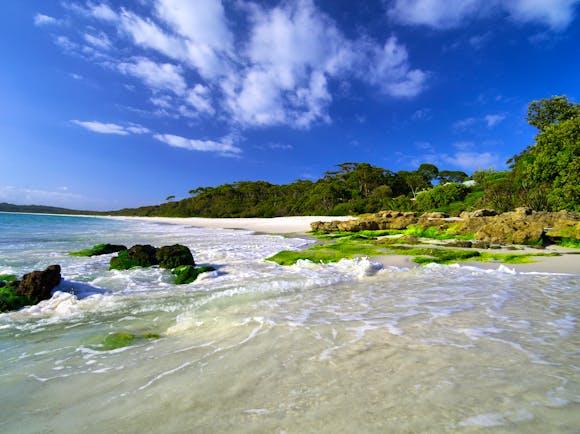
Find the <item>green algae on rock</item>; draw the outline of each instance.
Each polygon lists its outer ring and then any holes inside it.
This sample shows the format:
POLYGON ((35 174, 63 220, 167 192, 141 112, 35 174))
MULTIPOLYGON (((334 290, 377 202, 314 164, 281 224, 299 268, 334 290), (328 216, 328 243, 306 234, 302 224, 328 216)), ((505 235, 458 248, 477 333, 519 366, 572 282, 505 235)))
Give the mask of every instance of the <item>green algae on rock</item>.
POLYGON ((87 249, 82 249, 78 251, 72 252, 69 253, 69 256, 89 257, 120 252, 121 251, 127 250, 127 246, 121 245, 110 244, 100 244, 96 245, 91 248, 87 249))

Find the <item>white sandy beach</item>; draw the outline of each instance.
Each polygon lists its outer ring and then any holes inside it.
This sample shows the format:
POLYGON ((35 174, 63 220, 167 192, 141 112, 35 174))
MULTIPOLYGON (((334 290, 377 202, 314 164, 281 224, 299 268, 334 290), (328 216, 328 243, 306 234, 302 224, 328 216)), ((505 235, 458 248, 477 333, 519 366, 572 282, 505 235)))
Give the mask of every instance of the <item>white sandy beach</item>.
POLYGON ((123 219, 139 219, 167 223, 188 225, 207 228, 239 229, 248 230, 261 233, 286 234, 295 233, 304 233, 311 230, 310 223, 317 221, 350 220, 354 217, 345 216, 341 217, 331 216, 294 216, 290 217, 260 218, 206 218, 196 217, 184 218, 162 217, 120 217, 123 219))

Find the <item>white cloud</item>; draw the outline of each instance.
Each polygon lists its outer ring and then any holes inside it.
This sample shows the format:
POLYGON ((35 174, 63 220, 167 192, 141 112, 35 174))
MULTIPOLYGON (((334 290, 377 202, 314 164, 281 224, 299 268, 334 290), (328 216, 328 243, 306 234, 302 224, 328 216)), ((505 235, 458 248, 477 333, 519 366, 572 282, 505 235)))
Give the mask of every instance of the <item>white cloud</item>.
POLYGON ((344 84, 356 79, 366 84, 380 89, 384 95, 400 98, 412 98, 427 88, 428 72, 412 67, 407 49, 394 35, 380 42, 367 38, 351 38, 342 33, 333 20, 317 8, 313 0, 287 0, 274 7, 252 2, 223 2, 219 0, 198 0, 190 2, 178 0, 151 0, 143 3, 139 13, 125 8, 114 10, 105 3, 89 3, 85 6, 67 2, 67 7, 81 17, 105 21, 103 29, 92 29, 84 34, 82 42, 64 36, 56 42, 67 51, 141 80, 152 94, 147 97, 158 109, 157 114, 176 117, 192 117, 213 116, 234 126, 246 127, 285 125, 305 129, 317 123, 331 123, 329 112, 335 91, 346 93, 344 84), (123 45, 118 38, 128 38, 135 57, 116 61, 104 52, 123 45), (244 26, 233 26, 226 16, 225 6, 234 7, 244 26))
POLYGON ((411 25, 424 25, 438 29, 448 29, 468 25, 470 21, 493 15, 508 15, 510 19, 524 23, 535 23, 547 26, 553 30, 563 30, 571 23, 574 17, 574 9, 579 0, 513 0, 509 1, 503 0, 395 0, 394 4, 389 9, 389 15, 398 22, 411 25))
POLYGON ((140 79, 148 86, 156 90, 169 90, 178 95, 184 95, 186 88, 186 82, 182 75, 182 67, 167 63, 157 63, 143 57, 134 59, 132 62, 126 62, 116 65, 119 71, 127 75, 131 75, 140 79))
POLYGON ((439 158, 444 162, 469 172, 501 166, 500 161, 500 157, 496 154, 489 152, 478 153, 476 152, 458 152, 453 155, 444 154, 439 158))
POLYGON ((484 119, 487 124, 488 127, 491 128, 502 121, 506 118, 506 115, 502 114, 491 114, 485 116, 484 119))
POLYGON ((180 136, 169 134, 155 134, 153 137, 158 140, 171 146, 193 151, 210 152, 216 152, 223 156, 235 156, 241 153, 241 149, 233 144, 233 138, 228 136, 221 139, 221 141, 204 140, 188 139, 180 136))
POLYGON ((417 69, 410 69, 407 50, 403 45, 399 44, 396 37, 391 36, 380 50, 376 49, 370 72, 370 80, 382 88, 383 92, 396 97, 414 97, 423 91, 426 85, 427 73, 417 69))
POLYGON ((59 24, 60 20, 50 16, 38 13, 34 16, 34 23, 36 26, 51 25, 59 24))
POLYGON ((193 2, 178 0, 156 0, 156 14, 177 34, 181 36, 186 52, 185 57, 190 64, 197 69, 201 75, 207 78, 213 78, 223 74, 226 69, 226 58, 233 49, 233 35, 227 25, 224 9, 220 0, 197 0, 193 2))
POLYGON ((118 16, 107 4, 102 3, 100 4, 89 4, 89 11, 91 15, 95 18, 100 19, 106 21, 118 21, 118 16))
POLYGON ((215 111, 211 103, 211 94, 210 89, 200 84, 198 84, 188 91, 186 98, 187 102, 196 109, 199 113, 206 113, 210 115, 214 115, 215 111))
POLYGON ((89 33, 86 33, 83 35, 86 42, 95 47, 100 49, 107 50, 111 48, 111 42, 106 34, 101 31, 98 35, 94 35, 89 33))
POLYGON ((90 131, 102 134, 128 135, 131 134, 142 134, 149 133, 150 130, 140 125, 136 124, 130 124, 127 126, 123 126, 118 124, 112 123, 105 123, 97 121, 89 121, 71 120, 71 123, 75 124, 84 128, 90 131))
POLYGON ((166 33, 158 26, 149 19, 144 19, 131 12, 123 10, 120 17, 121 23, 121 27, 125 32, 131 36, 135 44, 142 47, 155 50, 174 60, 179 60, 185 58, 186 54, 186 50, 185 46, 181 40, 166 33))

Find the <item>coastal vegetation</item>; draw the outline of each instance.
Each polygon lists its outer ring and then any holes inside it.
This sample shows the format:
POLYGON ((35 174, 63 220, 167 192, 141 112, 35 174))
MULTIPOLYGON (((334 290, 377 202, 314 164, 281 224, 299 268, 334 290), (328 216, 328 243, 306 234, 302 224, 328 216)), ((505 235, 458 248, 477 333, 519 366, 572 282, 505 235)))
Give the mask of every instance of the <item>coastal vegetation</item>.
POLYGON ((580 213, 580 104, 569 102, 565 95, 530 102, 527 119, 529 124, 539 129, 533 144, 508 160, 510 170, 500 171, 483 168, 469 175, 461 171, 441 170, 432 163, 423 163, 416 170, 396 172, 367 163, 347 162, 340 164, 316 181, 300 180, 284 185, 277 185, 262 181, 243 181, 212 187, 201 187, 190 190, 188 199, 176 200, 173 195, 167 197, 168 202, 159 205, 115 211, 111 214, 140 216, 211 217, 266 217, 312 215, 358 215, 388 209, 423 212, 439 211, 454 215, 481 208, 491 208, 502 213, 522 206, 538 211, 558 211, 564 209, 580 213))

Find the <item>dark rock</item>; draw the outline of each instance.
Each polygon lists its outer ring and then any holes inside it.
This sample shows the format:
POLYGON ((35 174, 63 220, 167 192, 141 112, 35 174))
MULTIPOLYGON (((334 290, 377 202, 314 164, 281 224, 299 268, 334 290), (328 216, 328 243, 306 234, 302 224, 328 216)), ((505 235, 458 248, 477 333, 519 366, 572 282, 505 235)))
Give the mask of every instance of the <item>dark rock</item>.
POLYGON ((44 300, 51 298, 51 291, 61 282, 61 269, 60 265, 51 265, 43 271, 34 271, 24 275, 20 284, 15 291, 15 295, 26 297, 32 305, 44 300))
POLYGON ((169 246, 165 246, 158 249, 156 253, 156 257, 160 267, 168 269, 172 269, 181 266, 188 265, 195 266, 194 258, 189 248, 179 244, 169 246))
POLYGON ((445 246, 448 247, 465 248, 469 248, 473 247, 473 243, 471 241, 467 240, 463 240, 453 239, 455 240, 450 240, 445 243, 445 246))
POLYGON ((150 267, 159 263, 156 255, 157 249, 150 245, 136 245, 125 251, 120 251, 117 257, 110 258, 110 269, 125 270, 135 267, 150 267))
POLYGON ((176 275, 174 283, 177 284, 187 284, 192 282, 196 280, 198 276, 202 273, 211 271, 215 271, 215 268, 208 266, 196 267, 192 265, 184 265, 176 268, 171 272, 176 275))
POLYGON ((84 249, 74 252, 70 253, 71 256, 86 256, 88 257, 101 255, 115 253, 122 251, 127 250, 127 247, 123 245, 116 245, 106 243, 108 244, 100 244, 96 245, 89 249, 84 249))
POLYGON ((479 209, 470 213, 470 217, 487 217, 496 216, 497 214, 498 213, 494 210, 490 209, 479 209))

